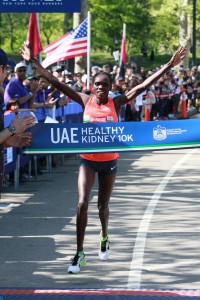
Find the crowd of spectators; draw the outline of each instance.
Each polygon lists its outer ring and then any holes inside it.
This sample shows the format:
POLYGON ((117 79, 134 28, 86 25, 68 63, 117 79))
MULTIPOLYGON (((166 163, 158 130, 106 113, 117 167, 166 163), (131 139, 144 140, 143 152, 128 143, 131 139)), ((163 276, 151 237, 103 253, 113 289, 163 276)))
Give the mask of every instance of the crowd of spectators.
MULTIPOLYGON (((172 68, 158 81, 153 84, 150 89, 146 91, 137 97, 124 108, 125 113, 123 121, 144 121, 145 105, 148 103, 150 110, 150 120, 163 120, 176 118, 180 118, 182 107, 182 101, 186 101, 186 105, 187 111, 195 110, 199 113, 200 109, 200 66, 195 66, 190 69, 184 69, 182 65, 175 69, 172 68)), ((49 83, 32 69, 30 75, 26 75, 28 71, 28 67, 22 61, 13 68, 8 68, 8 73, 3 86, 5 90, 4 96, 6 113, 12 112, 17 109, 35 110, 34 113, 36 115, 38 122, 44 122, 47 116, 60 122, 67 122, 64 113, 64 107, 74 99, 70 99, 59 91, 51 87, 49 83)), ((158 71, 158 68, 148 71, 142 66, 137 74, 131 67, 126 67, 124 78, 120 74, 120 69, 116 64, 111 68, 109 64, 106 64, 101 67, 94 65, 91 69, 90 82, 93 76, 101 70, 110 74, 112 81, 109 96, 113 98, 117 95, 125 93, 135 86, 141 83, 154 72, 158 71)), ((89 94, 92 93, 92 89, 87 89, 87 74, 80 72, 73 74, 59 65, 52 67, 49 71, 60 81, 64 82, 77 92, 81 92, 89 94)))
MULTIPOLYGON (((190 69, 184 69, 182 65, 177 68, 173 68, 170 70, 161 78, 151 86, 149 90, 139 96, 131 103, 126 106, 126 110, 125 121, 140 121, 144 120, 145 105, 148 103, 150 111, 150 121, 157 120, 175 119, 181 117, 182 109, 182 102, 186 100, 186 107, 187 111, 195 111, 199 112, 200 102, 200 66, 195 66, 190 69)), ((124 78, 119 76, 119 68, 115 68, 111 73, 114 78, 110 94, 113 96, 118 93, 125 93, 134 86, 139 84, 154 72, 155 72, 159 69, 157 68, 147 72, 143 66, 137 74, 133 69, 128 67, 126 70, 124 78)))

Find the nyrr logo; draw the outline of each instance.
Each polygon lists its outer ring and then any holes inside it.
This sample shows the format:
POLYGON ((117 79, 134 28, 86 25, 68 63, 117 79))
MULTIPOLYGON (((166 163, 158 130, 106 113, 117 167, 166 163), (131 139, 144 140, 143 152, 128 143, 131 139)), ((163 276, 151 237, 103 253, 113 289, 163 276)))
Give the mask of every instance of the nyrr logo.
POLYGON ((0 12, 20 12, 18 13, 27 12, 40 12, 38 13, 45 12, 80 12, 81 10, 81 0, 66 1, 62 0, 0 0, 0 12))
POLYGON ((158 126, 153 128, 153 138, 156 140, 163 140, 167 138, 167 132, 166 128, 161 126, 162 125, 158 125, 158 126))

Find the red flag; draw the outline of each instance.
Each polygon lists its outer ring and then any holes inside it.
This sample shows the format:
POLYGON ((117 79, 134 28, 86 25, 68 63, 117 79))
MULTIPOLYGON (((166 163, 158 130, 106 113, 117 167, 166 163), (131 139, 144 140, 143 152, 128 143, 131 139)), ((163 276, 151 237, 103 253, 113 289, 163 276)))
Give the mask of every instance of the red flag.
POLYGON ((54 63, 78 56, 83 56, 87 55, 87 33, 88 21, 86 18, 81 24, 62 37, 45 47, 44 52, 46 52, 47 56, 43 61, 42 64, 45 68, 54 63))
POLYGON ((126 39, 125 32, 126 28, 124 23, 123 32, 121 47, 120 60, 120 71, 119 75, 125 79, 125 73, 126 57, 126 39))
POLYGON ((30 16, 29 24, 28 29, 27 42, 29 42, 31 47, 32 53, 33 51, 34 56, 36 56, 43 50, 42 45, 40 39, 39 32, 38 28, 37 19, 36 13, 31 13, 30 16))

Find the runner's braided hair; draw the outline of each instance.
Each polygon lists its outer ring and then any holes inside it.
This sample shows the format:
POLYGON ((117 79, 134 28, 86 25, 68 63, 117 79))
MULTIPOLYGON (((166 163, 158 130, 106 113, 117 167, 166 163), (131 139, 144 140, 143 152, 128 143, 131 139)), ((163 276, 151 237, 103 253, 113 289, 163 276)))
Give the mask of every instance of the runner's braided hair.
POLYGON ((100 76, 101 75, 106 76, 108 79, 110 87, 111 85, 112 79, 109 73, 102 71, 100 71, 94 75, 92 81, 93 85, 94 84, 96 77, 100 76))

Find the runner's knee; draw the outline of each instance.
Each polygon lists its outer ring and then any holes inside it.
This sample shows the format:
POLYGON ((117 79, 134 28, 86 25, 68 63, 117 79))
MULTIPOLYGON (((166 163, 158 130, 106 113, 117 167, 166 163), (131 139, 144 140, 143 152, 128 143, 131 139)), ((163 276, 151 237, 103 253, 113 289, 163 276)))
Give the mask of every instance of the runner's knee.
POLYGON ((110 200, 106 201, 102 202, 104 203, 98 203, 98 208, 99 212, 104 213, 106 210, 107 212, 109 201, 110 200))
POLYGON ((77 209, 81 212, 87 211, 88 209, 88 202, 82 202, 84 201, 80 202, 79 201, 77 209))

